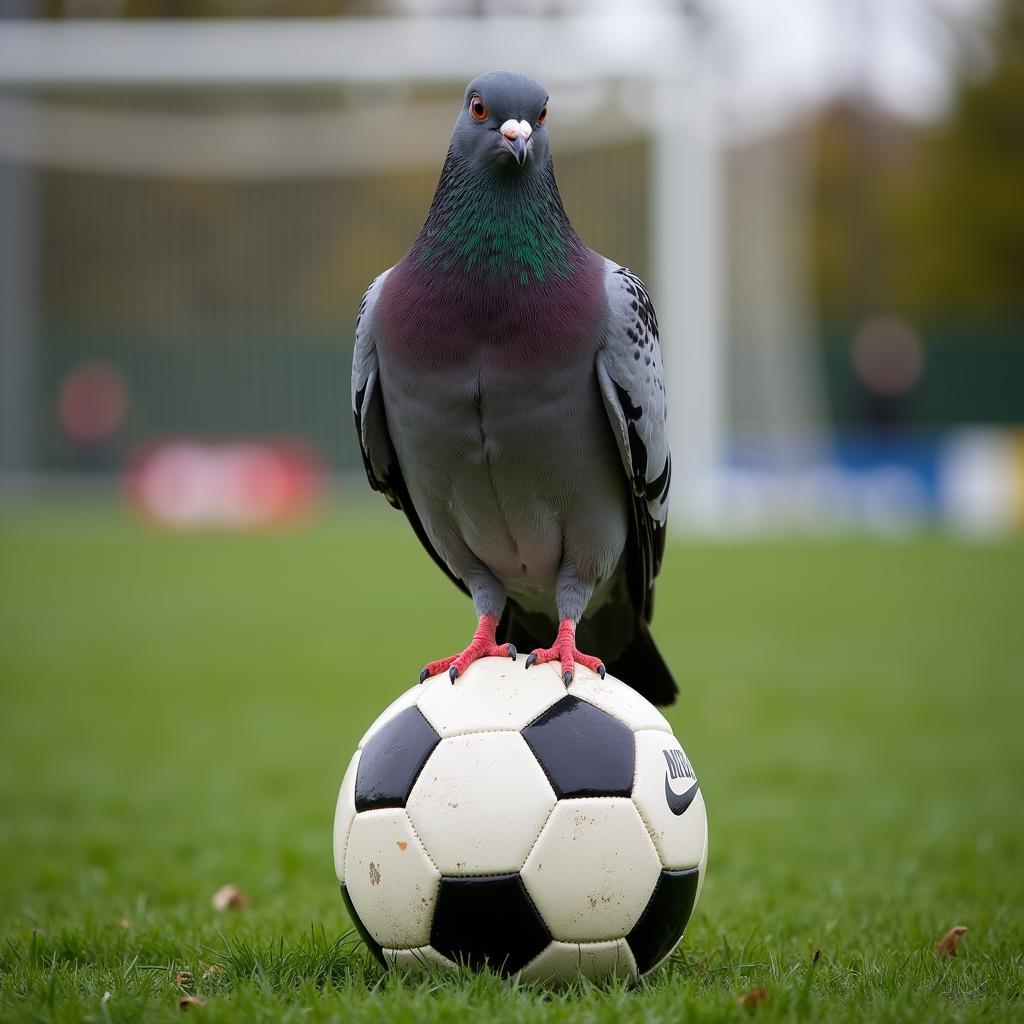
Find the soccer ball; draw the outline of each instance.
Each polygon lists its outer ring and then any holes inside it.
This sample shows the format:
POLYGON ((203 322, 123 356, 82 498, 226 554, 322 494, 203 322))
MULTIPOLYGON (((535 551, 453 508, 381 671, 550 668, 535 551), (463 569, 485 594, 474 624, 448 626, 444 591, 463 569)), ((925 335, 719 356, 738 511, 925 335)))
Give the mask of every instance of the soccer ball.
POLYGON ((452 684, 444 673, 410 689, 385 710, 363 737, 341 784, 334 827, 334 863, 349 914, 370 950, 383 965, 403 969, 486 965, 522 980, 565 981, 578 975, 635 977, 653 970, 676 946, 700 894, 708 854, 704 799, 689 761, 660 711, 624 683, 577 667, 575 682, 566 690, 557 663, 524 669, 522 663, 491 657, 476 662, 452 684))

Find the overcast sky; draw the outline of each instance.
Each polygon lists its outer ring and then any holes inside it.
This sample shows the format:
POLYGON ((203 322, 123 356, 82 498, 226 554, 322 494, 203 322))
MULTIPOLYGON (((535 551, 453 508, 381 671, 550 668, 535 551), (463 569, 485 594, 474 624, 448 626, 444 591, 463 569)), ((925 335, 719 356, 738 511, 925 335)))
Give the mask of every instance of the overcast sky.
MULTIPOLYGON (((499 14, 604 13, 620 17, 645 11, 664 13, 690 12, 710 65, 718 79, 731 125, 741 133, 768 130, 840 93, 866 94, 895 113, 916 120, 931 120, 943 114, 957 73, 983 74, 987 64, 985 24, 998 0, 625 0, 521 0, 377 0, 381 10, 421 14, 499 14)), ((68 14, 117 14, 126 0, 66 0, 68 14)), ((250 15, 263 11, 261 0, 237 0, 237 10, 250 15)))
POLYGON ((894 112, 910 118, 926 120, 940 115, 946 106, 957 69, 979 74, 985 67, 984 24, 992 9, 991 0, 726 0, 707 0, 707 9, 714 12, 709 31, 712 59, 719 68, 724 90, 738 116, 756 122, 812 104, 843 91, 863 91, 894 112))
MULTIPOLYGON (((951 85, 958 67, 979 74, 985 67, 984 24, 996 0, 629 0, 629 11, 677 12, 683 7, 693 12, 731 115, 739 129, 766 129, 843 91, 865 92, 894 113, 924 121, 941 115, 948 101, 951 85)), ((598 12, 622 16, 623 0, 391 0, 393 7, 410 12, 474 13, 483 10, 497 14, 570 12, 598 12)))

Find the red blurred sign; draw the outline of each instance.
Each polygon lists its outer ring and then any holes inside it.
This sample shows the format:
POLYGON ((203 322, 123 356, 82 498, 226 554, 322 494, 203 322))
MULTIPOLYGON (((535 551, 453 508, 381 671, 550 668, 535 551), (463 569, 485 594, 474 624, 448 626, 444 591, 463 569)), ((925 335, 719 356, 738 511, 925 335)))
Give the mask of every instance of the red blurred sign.
POLYGON ((289 525, 309 518, 321 491, 322 473, 319 461, 306 445, 290 441, 252 439, 223 441, 180 438, 159 441, 146 446, 131 462, 128 473, 128 490, 134 505, 146 519, 162 527, 179 530, 228 529, 261 529, 289 525))

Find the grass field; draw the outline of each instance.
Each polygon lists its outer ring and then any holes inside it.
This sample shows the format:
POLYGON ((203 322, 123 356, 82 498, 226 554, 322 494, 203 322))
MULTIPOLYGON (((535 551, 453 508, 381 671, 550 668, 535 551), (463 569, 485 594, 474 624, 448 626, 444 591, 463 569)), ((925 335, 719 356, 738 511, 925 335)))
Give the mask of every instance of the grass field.
POLYGON ((203 1021, 724 1021, 749 1019, 736 996, 764 985, 757 1021, 1024 1020, 1024 544, 968 546, 935 537, 898 545, 864 541, 675 546, 668 554, 654 629, 685 690, 670 718, 700 774, 709 809, 712 860, 701 904, 671 964, 635 989, 581 986, 564 993, 509 986, 491 977, 406 981, 384 976, 351 936, 331 870, 330 832, 337 785, 359 734, 386 702, 414 681, 422 663, 463 643, 472 625, 469 606, 422 555, 400 516, 381 505, 332 517, 304 533, 267 537, 154 536, 108 506, 23 508, 0 517, 0 1019, 154 1021, 179 1019, 177 971, 188 970, 205 1005, 192 1011, 203 1021), (249 910, 217 914, 209 897, 228 881, 250 894, 249 910), (931 949, 957 923, 970 928, 956 959, 938 959, 931 949))

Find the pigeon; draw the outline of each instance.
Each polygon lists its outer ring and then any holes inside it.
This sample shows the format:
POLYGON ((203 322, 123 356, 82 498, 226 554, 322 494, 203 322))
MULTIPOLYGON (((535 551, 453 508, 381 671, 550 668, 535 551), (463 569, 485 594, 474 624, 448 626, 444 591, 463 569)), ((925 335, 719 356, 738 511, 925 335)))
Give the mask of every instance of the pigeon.
POLYGON ((473 600, 479 623, 466 650, 426 664, 420 681, 446 671, 453 683, 477 658, 530 652, 525 667, 555 661, 568 688, 579 666, 623 678, 654 703, 671 704, 678 689, 650 634, 655 579, 663 559, 671 465, 666 432, 666 401, 655 308, 639 277, 589 248, 575 232, 562 205, 549 150, 547 91, 525 74, 499 70, 481 75, 468 84, 426 222, 402 260, 376 278, 362 299, 356 323, 351 392, 356 429, 369 484, 406 515, 416 536, 443 572, 473 600))

